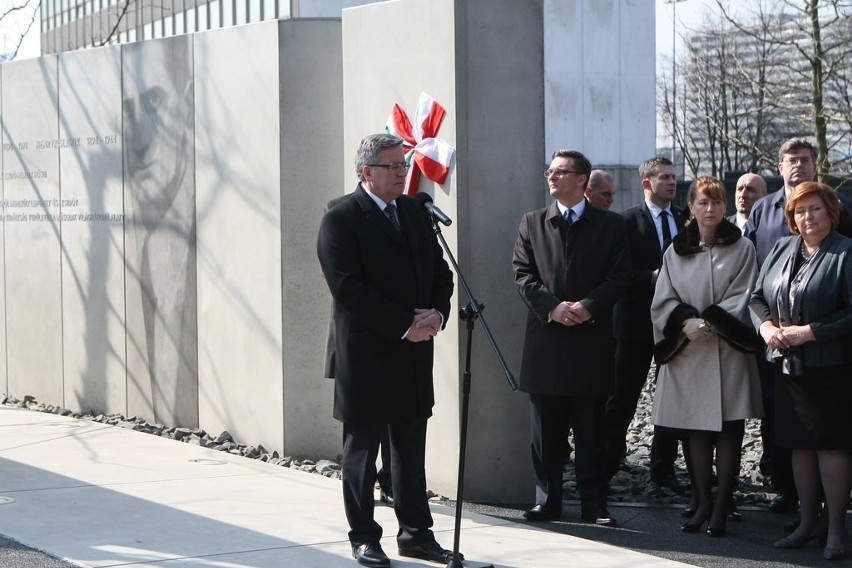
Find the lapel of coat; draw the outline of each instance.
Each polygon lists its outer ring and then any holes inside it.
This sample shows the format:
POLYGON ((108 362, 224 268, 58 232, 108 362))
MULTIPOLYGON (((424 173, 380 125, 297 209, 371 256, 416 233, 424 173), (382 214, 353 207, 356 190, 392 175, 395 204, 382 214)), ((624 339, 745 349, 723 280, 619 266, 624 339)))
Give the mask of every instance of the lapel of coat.
MULTIPOLYGON (((409 248, 408 242, 404 239, 402 234, 393 226, 385 214, 380 210, 378 206, 359 184, 355 192, 355 197, 359 204, 360 209, 364 213, 367 223, 372 226, 385 235, 393 242, 407 249, 409 248)), ((399 207, 397 210, 399 216, 399 207)), ((400 222, 404 224, 404 220, 400 222)))

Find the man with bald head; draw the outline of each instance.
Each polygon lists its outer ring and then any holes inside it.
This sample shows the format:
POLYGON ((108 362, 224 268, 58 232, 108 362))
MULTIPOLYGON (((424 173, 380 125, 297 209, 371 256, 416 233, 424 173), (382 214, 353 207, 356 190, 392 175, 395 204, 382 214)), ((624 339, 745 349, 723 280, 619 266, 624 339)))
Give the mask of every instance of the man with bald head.
POLYGON ((735 195, 736 214, 728 217, 728 220, 737 225, 744 234, 745 228, 752 207, 756 201, 766 195, 767 189, 765 180, 759 175, 752 173, 746 173, 739 178, 736 184, 735 195))
POLYGON ((590 174, 587 187, 584 191, 584 196, 590 204, 597 208, 607 210, 611 208, 615 194, 615 187, 613 175, 604 170, 598 169, 594 169, 590 174))

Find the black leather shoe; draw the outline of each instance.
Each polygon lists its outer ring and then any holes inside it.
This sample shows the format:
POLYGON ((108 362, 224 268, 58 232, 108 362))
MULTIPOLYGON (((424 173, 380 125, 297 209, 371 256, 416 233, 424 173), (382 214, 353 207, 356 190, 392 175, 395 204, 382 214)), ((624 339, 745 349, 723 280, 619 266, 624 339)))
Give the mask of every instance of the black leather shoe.
POLYGON ((678 494, 682 494, 686 492, 688 488, 688 486, 679 482, 674 475, 667 475, 669 476, 653 477, 650 480, 661 488, 667 488, 678 494))
POLYGON ((550 510, 543 505, 537 504, 522 515, 527 520, 533 522, 540 522, 558 520, 561 516, 561 511, 550 510))
POLYGON ((726 527, 715 527, 707 526, 706 532, 709 536, 714 537, 722 537, 726 535, 726 527))
POLYGON ((389 559, 382 549, 380 545, 376 544, 362 544, 352 547, 352 554, 358 563, 364 566, 376 568, 389 568, 391 564, 389 559))
POLYGON ((380 502, 390 507, 394 507, 394 499, 392 490, 380 489, 380 502))
MULTIPOLYGON (((397 550, 401 556, 426 560, 434 562, 447 564, 452 558, 454 552, 442 548, 436 541, 432 540, 420 544, 405 547, 401 547, 397 550)), ((459 552, 458 560, 464 560, 464 556, 459 552)))
POLYGON ((779 493, 771 502, 769 506, 769 510, 774 513, 785 514, 793 513, 797 512, 799 507, 798 500, 791 497, 787 494, 783 493, 779 493))
POLYGON ((593 523, 599 526, 612 527, 617 526, 617 521, 611 516, 607 510, 597 511, 583 510, 581 513, 581 519, 586 522, 593 523))

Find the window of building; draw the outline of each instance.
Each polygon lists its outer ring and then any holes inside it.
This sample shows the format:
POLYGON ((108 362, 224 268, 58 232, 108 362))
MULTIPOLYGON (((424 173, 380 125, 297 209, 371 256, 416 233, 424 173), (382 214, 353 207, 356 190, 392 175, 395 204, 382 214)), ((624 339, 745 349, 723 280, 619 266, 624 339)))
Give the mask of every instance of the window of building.
POLYGON ((235 0, 222 0, 222 27, 235 25, 234 16, 234 8, 235 0))
POLYGON ((234 25, 238 25, 243 24, 248 22, 247 15, 247 4, 248 0, 236 0, 235 5, 236 8, 235 15, 234 25))
POLYGON ((191 33, 196 31, 196 12, 195 8, 190 8, 185 11, 186 19, 186 33, 191 33))
POLYGON ((222 0, 211 0, 208 5, 209 7, 209 13, 210 29, 219 29, 222 25, 221 20, 222 0))

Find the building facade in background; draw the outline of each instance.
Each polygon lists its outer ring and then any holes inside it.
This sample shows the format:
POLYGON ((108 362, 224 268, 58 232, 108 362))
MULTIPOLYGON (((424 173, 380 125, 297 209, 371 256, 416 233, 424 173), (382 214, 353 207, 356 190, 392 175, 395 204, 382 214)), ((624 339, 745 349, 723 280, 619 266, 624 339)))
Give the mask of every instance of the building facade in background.
POLYGON ((167 37, 275 19, 285 19, 301 17, 340 17, 341 9, 386 0, 41 0, 41 35, 42 55, 114 44, 123 44, 143 40, 167 37))

